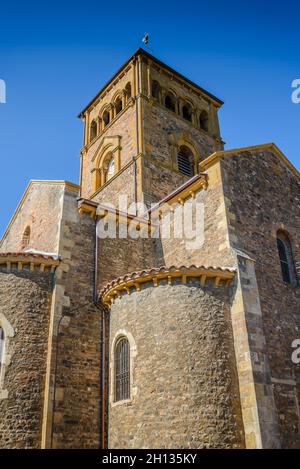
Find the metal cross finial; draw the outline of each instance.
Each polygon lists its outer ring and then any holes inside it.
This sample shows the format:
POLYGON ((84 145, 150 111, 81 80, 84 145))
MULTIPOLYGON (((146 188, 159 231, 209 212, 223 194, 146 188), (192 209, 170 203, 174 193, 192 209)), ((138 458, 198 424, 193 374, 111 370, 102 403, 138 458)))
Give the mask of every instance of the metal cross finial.
POLYGON ((149 36, 148 33, 145 33, 144 38, 143 36, 142 42, 146 45, 148 45, 149 40, 149 36))

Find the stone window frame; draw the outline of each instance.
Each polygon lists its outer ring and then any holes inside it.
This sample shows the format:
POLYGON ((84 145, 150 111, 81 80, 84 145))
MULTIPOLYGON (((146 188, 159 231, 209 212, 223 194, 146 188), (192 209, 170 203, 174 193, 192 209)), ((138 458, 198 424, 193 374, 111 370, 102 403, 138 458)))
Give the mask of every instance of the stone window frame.
POLYGON ((108 182, 115 174, 115 160, 113 155, 112 153, 107 155, 111 156, 110 157, 110 158, 108 157, 105 163, 106 167, 105 176, 105 182, 108 182))
POLYGON ((279 263, 282 280, 286 285, 289 285, 294 288, 298 286, 298 281, 294 258, 290 234, 286 230, 282 229, 278 229, 276 233, 277 249, 279 257, 279 263), (290 282, 283 279, 282 262, 280 256, 278 245, 278 240, 281 242, 284 248, 287 261, 287 265, 290 282))
POLYGON ((128 104, 132 97, 132 85, 130 81, 129 80, 125 86, 124 90, 126 99, 126 105, 128 104))
POLYGON ((194 102, 191 98, 185 95, 180 95, 174 88, 170 87, 163 87, 160 82, 155 76, 151 81, 150 88, 150 93, 149 97, 153 100, 161 105, 166 110, 175 114, 186 122, 194 126, 198 130, 202 131, 206 134, 211 135, 212 129, 212 117, 210 111, 207 107, 200 106, 194 102), (176 107, 175 111, 172 110, 166 107, 165 103, 165 99, 170 93, 175 99, 176 103, 176 107), (182 109, 185 105, 191 108, 191 120, 184 118, 182 109), (200 117, 202 113, 205 113, 207 117, 207 130, 201 127, 200 122, 200 117), (159 93, 158 97, 153 96, 153 86, 155 82, 159 88, 159 93))
POLYGON ((178 165, 178 161, 177 159, 178 153, 181 147, 186 147, 190 150, 193 155, 194 176, 199 174, 199 162, 201 159, 198 148, 196 143, 191 136, 186 133, 182 132, 178 132, 170 135, 169 138, 169 144, 171 148, 172 169, 177 171, 178 173, 183 174, 179 170, 178 165))
POLYGON ((176 91, 170 88, 169 88, 165 90, 163 96, 163 104, 165 108, 174 113, 177 115, 179 115, 178 108, 178 97, 176 91), (169 97, 172 101, 173 99, 174 109, 174 110, 167 106, 166 103, 166 99, 169 97))
POLYGON ((132 94, 132 85, 131 81, 128 81, 123 89, 118 89, 114 94, 110 101, 104 104, 99 111, 98 116, 93 118, 88 126, 87 146, 89 147, 121 114, 133 103, 132 94), (96 135, 91 138, 91 132, 92 124, 95 124, 96 131, 96 135), (122 107, 117 113, 116 109, 116 105, 119 100, 121 101, 122 107), (104 115, 108 116, 108 121, 106 124, 104 121, 104 115))
POLYGON ((210 119, 208 111, 206 109, 202 109, 199 113, 198 121, 199 123, 199 128, 203 131, 207 133, 209 133, 210 129, 210 119))
POLYGON ((93 119, 90 125, 90 129, 89 138, 90 142, 94 141, 96 138, 98 133, 98 129, 97 120, 95 119, 93 119))
POLYGON ((177 168, 180 173, 186 176, 191 178, 195 176, 195 163, 195 155, 191 148, 186 145, 182 145, 178 147, 177 156, 177 168), (190 174, 187 173, 190 172, 190 174))
POLYGON ((162 87, 160 83, 157 79, 153 79, 151 82, 151 92, 150 90, 151 98, 153 99, 160 103, 161 103, 162 99, 162 87))
POLYGON ((121 89, 118 89, 114 94, 111 101, 112 111, 112 120, 115 118, 125 109, 126 105, 126 91, 121 89), (118 103, 122 104, 121 105, 121 107, 118 111, 118 103))
POLYGON ((193 102, 189 99, 188 98, 184 98, 180 100, 180 105, 179 107, 180 115, 185 121, 195 125, 195 118, 194 120, 195 112, 195 106, 193 102), (185 116, 184 108, 186 108, 190 113, 190 118, 187 117, 187 115, 185 116))
POLYGON ((30 242, 31 232, 31 227, 28 225, 27 225, 23 233, 21 245, 22 250, 23 249, 29 246, 30 242))
POLYGON ((134 383, 134 367, 135 359, 137 355, 137 348, 136 343, 131 333, 125 329, 119 329, 115 334, 111 345, 110 356, 110 383, 109 400, 111 407, 114 407, 131 403, 133 399, 137 394, 137 387, 134 383), (129 343, 129 362, 130 366, 129 373, 130 380, 129 387, 130 391, 129 393, 130 397, 127 399, 116 401, 115 400, 115 347, 118 342, 121 338, 126 338, 129 343))
POLYGON ((121 136, 105 136, 102 140, 92 159, 93 166, 92 173, 92 197, 107 183, 113 180, 116 175, 121 169, 121 136), (107 181, 107 174, 108 166, 112 158, 114 158, 114 174, 107 181))
POLYGON ((0 325, 4 332, 4 346, 2 358, 2 364, 0 374, 0 400, 8 398, 8 390, 4 389, 6 369, 10 365, 11 361, 10 344, 10 339, 15 336, 14 330, 10 323, 4 315, 3 313, 0 313, 0 325))

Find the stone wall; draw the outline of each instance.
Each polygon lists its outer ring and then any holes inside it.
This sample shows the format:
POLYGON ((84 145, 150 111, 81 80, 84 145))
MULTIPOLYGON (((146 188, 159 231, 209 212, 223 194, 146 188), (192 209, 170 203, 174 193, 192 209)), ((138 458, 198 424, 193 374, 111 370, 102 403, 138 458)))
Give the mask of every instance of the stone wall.
MULTIPOLYGON (((92 171, 96 166, 95 158, 100 147, 103 146, 103 141, 108 138, 108 143, 110 137, 120 137, 120 169, 127 165, 137 153, 136 146, 136 116, 135 107, 131 101, 131 104, 114 119, 108 127, 104 129, 95 141, 88 146, 82 157, 81 197, 89 198, 93 195, 92 180, 92 171)), ((113 187, 110 196, 114 193, 113 187)))
POLYGON ((110 180, 92 199, 95 202, 106 205, 113 205, 117 210, 119 207, 119 196, 126 197, 128 207, 135 202, 135 166, 134 168, 135 163, 131 163, 124 168, 116 177, 110 180))
POLYGON ((255 268, 262 313, 262 320, 266 346, 266 351, 270 365, 271 380, 269 384, 273 387, 278 416, 281 444, 283 448, 300 447, 300 425, 299 402, 300 370, 299 365, 293 364, 291 357, 293 350, 291 346, 294 339, 299 338, 300 323, 299 318, 300 297, 299 288, 284 283, 282 279, 276 241, 277 229, 285 229, 290 235, 295 263, 300 261, 300 209, 300 196, 299 179, 294 174, 272 149, 260 149, 246 152, 238 152, 222 158, 222 167, 231 245, 235 248, 244 251, 255 260, 255 268))
POLYGON ((152 105, 145 101, 144 106, 143 124, 144 126, 143 132, 145 149, 145 159, 143 162, 143 191, 145 192, 147 202, 155 203, 165 197, 174 190, 189 179, 178 171, 177 166, 177 156, 178 146, 185 143, 192 145, 200 161, 204 159, 215 151, 218 147, 212 137, 205 132, 194 127, 191 123, 187 122, 182 118, 158 104, 152 105))
POLYGON ((17 210, 16 214, 10 227, 0 246, 0 252, 19 252, 22 248, 22 240, 25 229, 30 226, 30 241, 27 247, 46 252, 54 253, 58 253, 59 233, 59 225, 61 216, 63 195, 65 182, 45 181, 33 181, 26 190, 24 200, 20 202, 20 205, 17 210))
POLYGON ((4 352, 10 355, 10 361, 5 368, 4 382, 2 384, 3 390, 7 392, 7 398, 0 399, 0 448, 39 448, 41 444, 41 435, 45 386, 48 331, 53 280, 53 274, 39 271, 33 272, 12 270, 10 274, 1 268, 0 275, 0 313, 10 324, 14 331, 14 336, 9 339, 9 348, 4 352))
POLYGON ((157 239, 133 239, 128 237, 124 239, 117 238, 115 239, 99 239, 98 263, 99 267, 98 280, 98 292, 109 282, 121 276, 134 271, 139 271, 144 269, 148 269, 152 267, 159 267, 165 265, 161 253, 161 242, 157 239))
MULTIPOLYGON (((203 209, 203 219, 199 219, 203 227, 203 244, 194 248, 190 242, 184 237, 177 238, 173 235, 169 238, 162 238, 161 243, 162 257, 165 265, 198 265, 228 267, 233 267, 236 263, 231 251, 229 242, 226 211, 225 206, 222 180, 220 167, 217 163, 214 167, 208 168, 207 172, 208 184, 207 189, 202 189, 196 193, 193 200, 190 196, 184 203, 192 203, 193 209, 193 219, 196 220, 196 206, 202 205, 203 209)), ((175 211, 179 204, 176 200, 171 203, 175 211)), ((172 224, 172 234, 173 232, 173 222, 172 224)), ((192 229, 195 230, 195 224, 192 229)))
MULTIPOLYGON (((228 231, 220 165, 217 165, 207 170, 208 182, 208 187, 197 191, 194 198, 188 197, 184 203, 192 203, 194 221, 197 204, 203 206, 204 219, 196 220, 203 224, 203 245, 194 245, 185 238, 185 233, 180 237, 174 237, 174 218, 171 214, 170 237, 151 238, 150 231, 147 238, 142 238, 145 234, 145 227, 140 233, 140 238, 134 239, 129 236, 124 239, 119 238, 118 231, 116 239, 107 238, 99 240, 98 263, 99 267, 98 280, 98 289, 102 288, 105 284, 118 277, 134 271, 167 265, 196 265, 232 267, 237 263, 232 254, 229 243, 228 231)), ((170 201, 170 207, 174 210, 181 206, 176 199, 170 201)), ((159 223, 155 212, 153 216, 154 223, 159 223)), ((166 213, 170 213, 168 209, 166 213)))
POLYGON ((59 253, 61 257, 61 264, 56 274, 56 283, 54 293, 55 300, 51 317, 51 331, 48 350, 47 400, 45 407, 43 446, 57 448, 100 448, 100 412, 101 390, 100 386, 101 366, 101 312, 94 303, 95 259, 95 222, 89 215, 79 215, 77 207, 76 193, 65 190, 61 227, 59 253))
MULTIPOLYGON (((131 385, 131 402, 113 403, 112 378, 110 384, 109 431, 109 448, 231 448, 244 447, 244 442, 234 357, 227 291, 225 287, 215 289, 209 282, 203 290, 199 285, 199 280, 192 280, 186 286, 176 282, 171 286, 161 280, 156 288, 146 283, 139 292, 126 293, 112 305, 110 319, 110 346, 118 334, 128 334, 134 343, 133 374, 131 385)), ((113 364, 111 349, 110 363, 113 364)))

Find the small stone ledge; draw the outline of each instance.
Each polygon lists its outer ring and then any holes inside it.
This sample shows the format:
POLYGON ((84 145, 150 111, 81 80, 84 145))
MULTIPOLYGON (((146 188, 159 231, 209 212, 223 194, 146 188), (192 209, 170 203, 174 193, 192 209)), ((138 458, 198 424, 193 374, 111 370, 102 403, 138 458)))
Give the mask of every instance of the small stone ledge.
POLYGON ((215 267, 195 266, 193 265, 189 267, 184 266, 178 267, 173 266, 156 268, 132 273, 114 280, 106 285, 101 291, 99 295, 99 299, 104 305, 109 306, 114 302, 115 298, 119 297, 120 298, 125 291, 128 295, 133 291, 140 292, 142 284, 150 283, 156 288, 161 280, 167 280, 169 286, 176 279, 180 279, 182 284, 187 284, 189 279, 199 279, 199 286, 204 288, 208 279, 213 280, 215 288, 217 288, 222 285, 229 286, 235 275, 235 269, 215 267))
POLYGON ((0 269, 9 272, 16 270, 20 272, 24 270, 25 271, 33 272, 37 270, 41 272, 49 272, 53 273, 58 265, 59 265, 60 261, 49 255, 47 255, 32 253, 21 252, 19 253, 0 253, 0 269))

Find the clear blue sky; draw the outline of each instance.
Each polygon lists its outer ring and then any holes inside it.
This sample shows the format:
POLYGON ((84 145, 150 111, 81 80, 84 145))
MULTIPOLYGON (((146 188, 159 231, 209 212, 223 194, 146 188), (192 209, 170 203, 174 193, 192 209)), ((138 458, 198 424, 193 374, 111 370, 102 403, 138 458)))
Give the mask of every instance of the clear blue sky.
POLYGON ((0 104, 1 206, 0 233, 2 233, 30 179, 65 179, 78 182, 80 148, 82 143, 82 126, 77 114, 127 58, 141 45, 141 38, 146 30, 151 37, 148 51, 226 102, 219 116, 226 149, 274 141, 299 170, 300 166, 300 106, 291 102, 291 81, 300 77, 299 20, 300 16, 300 3, 295 1, 278 2, 262 0, 242 1, 199 0, 142 2, 133 0, 128 2, 74 1, 52 1, 39 2, 25 1, 2 2, 0 9, 0 79, 5 79, 7 86, 7 104, 0 104))

